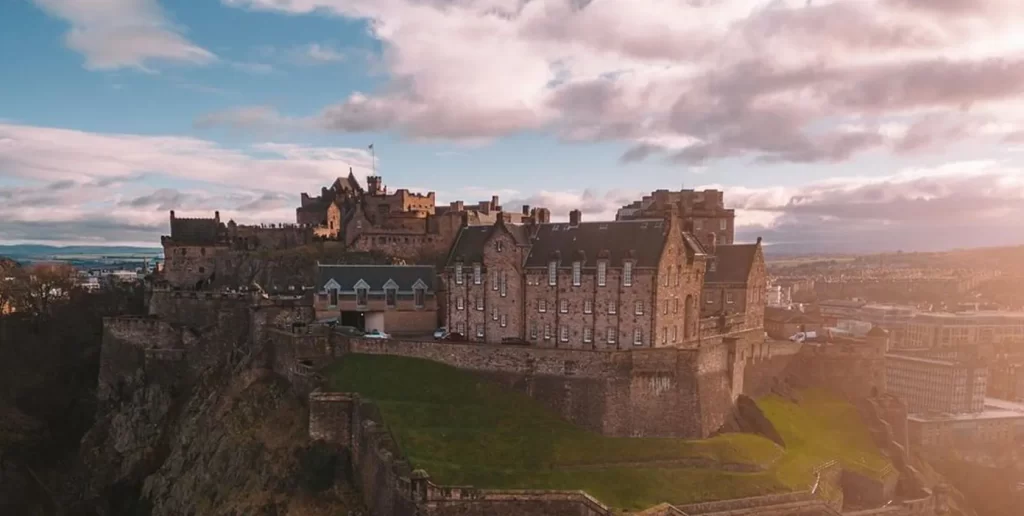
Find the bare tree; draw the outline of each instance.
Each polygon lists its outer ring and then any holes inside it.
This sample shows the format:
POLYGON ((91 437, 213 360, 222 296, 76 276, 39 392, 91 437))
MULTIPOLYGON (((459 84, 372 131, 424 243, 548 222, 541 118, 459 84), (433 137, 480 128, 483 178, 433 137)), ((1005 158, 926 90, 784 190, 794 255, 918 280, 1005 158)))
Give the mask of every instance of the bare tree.
POLYGON ((15 310, 37 316, 49 314, 54 303, 59 300, 67 299, 76 285, 74 268, 65 264, 45 264, 17 270, 12 279, 7 282, 11 284, 12 292, 10 302, 15 310))

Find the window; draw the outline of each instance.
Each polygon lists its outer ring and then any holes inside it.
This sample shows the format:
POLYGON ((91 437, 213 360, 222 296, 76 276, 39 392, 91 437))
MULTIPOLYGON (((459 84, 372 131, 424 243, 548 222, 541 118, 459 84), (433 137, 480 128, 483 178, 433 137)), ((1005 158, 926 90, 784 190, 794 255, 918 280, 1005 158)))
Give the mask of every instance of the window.
POLYGON ((615 301, 610 301, 608 305, 608 314, 612 314, 612 315, 617 313, 617 302, 615 301))
POLYGON ((357 306, 364 307, 368 305, 368 288, 360 288, 356 290, 357 306))
POLYGON ((723 231, 727 230, 727 220, 725 219, 720 219, 719 230, 723 231))
POLYGON ((664 300, 663 304, 662 302, 663 308, 663 315, 667 315, 669 310, 669 302, 668 300, 664 300))
POLYGON ((682 269, 681 265, 677 265, 676 270, 674 286, 678 287, 679 286, 681 281, 682 269))
POLYGON ((644 302, 642 301, 636 301, 635 304, 635 315, 643 315, 644 313, 644 302))
POLYGON ((593 311, 593 301, 588 299, 584 301, 584 313, 587 314, 591 314, 593 311))
POLYGON ((473 264, 473 283, 476 285, 480 285, 482 281, 482 273, 480 264, 473 264))
POLYGON ((477 338, 483 338, 484 336, 484 327, 481 323, 476 326, 476 334, 477 338))
POLYGON ((562 342, 568 342, 569 338, 569 331, 568 326, 562 325, 559 330, 559 340, 562 342))
POLYGON ((573 286, 581 286, 581 262, 575 260, 572 267, 572 282, 573 286))
POLYGON ((643 336, 641 328, 635 328, 633 336, 633 346, 639 346, 643 345, 643 336))
POLYGON ((727 292, 725 295, 727 304, 731 304, 734 302, 733 299, 733 293, 731 292, 727 292))
POLYGON ((538 300, 538 312, 542 313, 546 313, 547 311, 547 300, 543 299, 539 299, 541 300, 538 300))
POLYGON ((584 327, 583 332, 583 342, 586 343, 591 343, 593 340, 593 332, 592 328, 588 327, 584 327))
POLYGON ((499 317, 498 316, 497 308, 495 306, 491 311, 491 316, 492 320, 498 320, 499 317))
POLYGON ((598 262, 597 271, 597 280, 598 286, 605 286, 607 277, 607 261, 602 260, 598 262))
POLYGON ((625 262, 623 268, 623 286, 631 286, 632 282, 633 262, 625 262))
POLYGON ((475 307, 477 311, 483 311, 484 309, 484 298, 482 295, 475 298, 475 307))
POLYGON ((491 283, 492 290, 497 290, 498 288, 498 272, 495 268, 495 270, 492 270, 491 275, 490 283, 491 283))
POLYGON ((205 273, 205 267, 201 266, 198 268, 198 272, 202 274, 203 273, 205 273))
POLYGON ((423 308, 425 305, 425 293, 424 289, 420 288, 416 288, 414 291, 414 300, 416 308, 423 308))
POLYGON ((456 333, 464 334, 465 328, 464 323, 457 323, 456 326, 456 333))
POLYGON ((563 299, 559 301, 559 312, 565 314, 563 313, 568 313, 568 301, 565 299, 563 299))
POLYGON ((548 265, 548 282, 549 286, 555 286, 557 283, 557 270, 555 261, 551 261, 548 265))
POLYGON ((544 326, 543 335, 544 340, 550 340, 551 336, 551 329, 549 324, 545 324, 544 326))
POLYGON ((616 336, 615 329, 613 328, 608 328, 606 332, 606 339, 608 344, 614 344, 616 341, 616 336))
POLYGON ((459 310, 464 310, 465 308, 464 302, 464 298, 459 296, 456 300, 456 309, 459 310))
POLYGON ((698 219, 697 218, 694 222, 694 227, 695 231, 698 231, 702 230, 702 220, 698 219))
POLYGON ((503 240, 497 240, 495 243, 495 247, 496 251, 500 253, 501 252, 503 251, 503 240))
POLYGON ((396 307, 397 303, 397 289, 393 288, 385 289, 385 295, 386 303, 387 307, 392 308, 396 307))
POLYGON ((536 322, 531 322, 530 331, 530 337, 532 340, 536 340, 538 336, 538 328, 536 322))
POLYGON ((507 273, 503 271, 500 280, 500 297, 506 297, 507 293, 506 285, 507 283, 507 273))
POLYGON ((679 300, 680 299, 677 298, 673 299, 673 314, 677 314, 679 310, 679 300))
POLYGON ((455 278, 456 284, 460 285, 463 284, 463 272, 462 263, 455 263, 455 278))
POLYGON ((200 248, 200 254, 201 256, 205 256, 206 254, 206 248, 200 248))
POLYGON ((663 274, 663 286, 667 288, 670 284, 670 278, 671 272, 670 270, 666 270, 663 274))
POLYGON ((673 332, 672 341, 673 343, 677 342, 678 336, 678 326, 673 326, 673 332))
POLYGON ((337 288, 333 288, 329 290, 330 296, 330 300, 329 305, 333 307, 338 305, 338 290, 337 288))
POLYGON ((500 326, 502 327, 506 327, 507 325, 507 317, 505 314, 501 314, 500 317, 500 326))

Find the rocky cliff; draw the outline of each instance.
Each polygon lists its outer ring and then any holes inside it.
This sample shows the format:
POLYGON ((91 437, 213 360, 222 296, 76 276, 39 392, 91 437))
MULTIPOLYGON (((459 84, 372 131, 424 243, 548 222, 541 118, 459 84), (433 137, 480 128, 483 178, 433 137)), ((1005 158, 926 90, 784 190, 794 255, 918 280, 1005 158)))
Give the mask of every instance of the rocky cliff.
POLYGON ((307 409, 302 397, 294 393, 285 379, 267 370, 240 367, 228 374, 210 374, 187 391, 176 392, 135 379, 134 388, 125 398, 114 401, 83 439, 79 462, 67 486, 70 499, 63 501, 70 514, 123 515, 333 515, 360 514, 358 497, 334 479, 345 468, 340 453, 324 444, 310 442, 306 433, 307 409))

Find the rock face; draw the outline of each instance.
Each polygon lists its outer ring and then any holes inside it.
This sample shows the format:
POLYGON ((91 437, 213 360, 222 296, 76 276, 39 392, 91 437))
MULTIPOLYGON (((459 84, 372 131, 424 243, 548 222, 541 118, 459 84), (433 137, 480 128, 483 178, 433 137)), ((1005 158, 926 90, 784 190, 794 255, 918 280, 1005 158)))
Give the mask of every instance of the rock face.
POLYGON ((306 432, 307 408, 285 379, 266 370, 250 370, 224 377, 225 381, 196 388, 175 398, 159 387, 141 386, 131 397, 100 419, 84 440, 76 481, 78 499, 68 504, 73 514, 220 515, 343 515, 360 513, 358 496, 347 489, 347 483, 334 478, 344 470, 343 456, 337 449, 309 440, 306 432))

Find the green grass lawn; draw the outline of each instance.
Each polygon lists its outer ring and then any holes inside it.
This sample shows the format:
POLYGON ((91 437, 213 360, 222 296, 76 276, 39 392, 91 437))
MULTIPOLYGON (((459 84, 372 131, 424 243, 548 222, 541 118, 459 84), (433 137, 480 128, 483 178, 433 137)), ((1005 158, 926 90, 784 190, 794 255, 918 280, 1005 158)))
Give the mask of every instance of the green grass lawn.
MULTIPOLYGON (((858 423, 852 425, 842 405, 819 393, 809 393, 807 409, 775 398, 767 398, 768 414, 792 448, 785 451, 767 439, 752 435, 730 434, 705 440, 610 438, 574 426, 530 398, 451 367, 426 360, 388 356, 350 355, 328 367, 327 373, 332 390, 359 393, 377 404, 385 421, 414 468, 426 469, 437 484, 470 485, 482 488, 526 489, 531 488, 584 490, 612 507, 640 510, 664 501, 675 504, 758 495, 805 488, 811 480, 810 470, 843 447, 827 445, 828 435, 861 437, 851 426, 866 432, 858 423), (669 462, 695 458, 769 466, 767 472, 741 473, 689 467, 669 462), (829 435, 830 420, 845 425, 829 435), (774 418, 793 419, 790 426, 774 418)), ((882 458, 875 453, 869 459, 848 451, 842 457, 859 458, 871 465, 882 458)))

